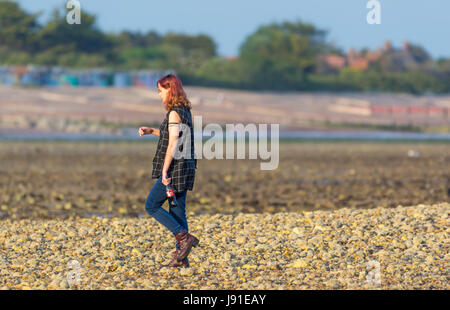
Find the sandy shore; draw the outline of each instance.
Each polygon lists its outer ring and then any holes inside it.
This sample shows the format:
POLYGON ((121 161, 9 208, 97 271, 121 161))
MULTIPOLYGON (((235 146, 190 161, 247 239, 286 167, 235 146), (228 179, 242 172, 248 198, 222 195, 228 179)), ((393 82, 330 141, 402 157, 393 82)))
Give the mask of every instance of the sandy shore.
MULTIPOLYGON (((194 117, 201 116, 203 125, 210 123, 224 124, 229 123, 270 123, 280 124, 280 130, 327 129, 331 124, 347 124, 371 126, 412 126, 436 132, 448 133, 449 117, 443 110, 450 107, 450 96, 418 96, 402 94, 330 93, 286 92, 263 92, 187 86, 185 90, 193 108, 192 112, 194 117), (415 106, 420 107, 431 106, 442 111, 429 113, 393 113, 390 109, 391 105, 402 109, 415 106), (383 108, 377 113, 373 107, 383 108)), ((139 88, 135 87, 119 89, 115 88, 82 87, 78 88, 21 88, 0 86, 0 129, 27 129, 74 133, 84 132, 91 133, 120 133, 121 126, 135 128, 145 125, 158 126, 166 115, 156 89, 139 88)))
POLYGON ((167 262, 174 247, 174 238, 152 218, 78 218, 50 220, 3 220, 0 224, 0 288, 7 289, 261 289, 449 289, 449 222, 450 203, 390 208, 377 208, 361 210, 345 208, 333 211, 263 214, 207 215, 188 216, 191 233, 199 237, 201 244, 190 253, 191 268, 158 268, 160 263, 167 262), (66 276, 71 272, 67 265, 73 259, 79 263, 80 284, 70 286, 66 276), (376 278, 378 262, 380 283, 376 278), (368 281, 368 275, 376 276, 368 281))
MULTIPOLYGON (((268 160, 239 160, 199 159, 194 189, 187 197, 187 209, 197 215, 208 214, 269 213, 332 210, 346 207, 359 209, 363 208, 408 206, 450 201, 450 144, 440 143, 307 143, 280 143, 279 168, 267 171, 260 170, 260 164, 268 160)), ((151 178, 151 161, 156 149, 156 143, 108 142, 91 143, 43 142, 13 142, 0 144, 0 219, 65 219, 71 216, 86 217, 96 216, 119 217, 148 217, 144 206, 148 193, 156 180, 151 178)))

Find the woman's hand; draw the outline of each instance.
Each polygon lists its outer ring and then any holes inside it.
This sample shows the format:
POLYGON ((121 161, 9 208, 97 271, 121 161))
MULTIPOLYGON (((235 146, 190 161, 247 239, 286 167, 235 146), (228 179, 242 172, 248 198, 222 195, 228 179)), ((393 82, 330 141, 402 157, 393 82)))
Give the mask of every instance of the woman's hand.
POLYGON ((152 134, 154 130, 153 128, 145 127, 140 127, 138 133, 139 131, 139 135, 141 136, 149 134, 152 134))
POLYGON ((163 171, 162 174, 162 183, 167 186, 168 185, 170 184, 171 178, 168 178, 167 175, 167 171, 163 171))

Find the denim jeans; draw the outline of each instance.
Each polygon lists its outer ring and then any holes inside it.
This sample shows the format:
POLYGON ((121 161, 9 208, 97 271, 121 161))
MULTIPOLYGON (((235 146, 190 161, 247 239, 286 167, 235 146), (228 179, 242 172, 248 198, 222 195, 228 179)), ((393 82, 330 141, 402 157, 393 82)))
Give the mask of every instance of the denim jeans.
MULTIPOLYGON (((177 208, 169 206, 169 212, 162 208, 162 206, 167 199, 165 186, 162 182, 162 176, 160 176, 152 188, 145 202, 145 208, 149 215, 153 217, 161 224, 171 231, 174 236, 186 229, 188 233, 188 227, 185 208, 185 205, 187 190, 175 193, 178 204, 177 208)), ((178 244, 175 248, 179 249, 178 244)))

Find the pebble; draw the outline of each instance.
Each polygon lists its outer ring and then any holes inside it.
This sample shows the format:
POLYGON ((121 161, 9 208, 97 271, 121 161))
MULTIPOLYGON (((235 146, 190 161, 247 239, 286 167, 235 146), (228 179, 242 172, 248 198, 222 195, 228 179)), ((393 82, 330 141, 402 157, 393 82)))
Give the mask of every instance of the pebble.
POLYGON ((293 262, 293 263, 288 266, 297 268, 301 267, 307 267, 308 265, 305 260, 299 259, 298 259, 293 262))
POLYGON ((237 245, 241 245, 245 243, 246 243, 247 239, 247 237, 243 236, 238 236, 240 237, 236 238, 236 243, 237 245))
POLYGON ((76 288, 87 289, 268 289, 429 289, 449 290, 450 286, 448 280, 449 263, 447 218, 450 211, 449 202, 431 205, 355 210, 347 208, 332 211, 286 212, 271 214, 204 215, 188 216, 191 233, 200 238, 200 246, 191 250, 189 268, 159 268, 159 264, 170 260, 175 244, 173 236, 152 218, 110 218, 92 217, 88 218, 21 220, 4 219, 0 221, 0 289, 72 289, 67 280, 68 273, 79 272, 80 283, 76 288), (377 286, 367 280, 370 262, 379 266, 381 284, 377 286), (74 260, 79 263, 79 268, 69 269, 68 263, 74 260))

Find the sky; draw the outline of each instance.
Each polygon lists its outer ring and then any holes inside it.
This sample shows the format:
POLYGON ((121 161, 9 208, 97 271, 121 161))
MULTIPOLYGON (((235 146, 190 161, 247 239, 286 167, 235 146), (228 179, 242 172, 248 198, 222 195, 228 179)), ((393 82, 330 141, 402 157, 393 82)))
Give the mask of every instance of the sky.
MULTIPOLYGON (((327 40, 346 51, 350 48, 360 49, 364 48, 375 49, 383 45, 386 40, 390 40, 394 47, 402 47, 404 40, 423 46, 433 58, 450 57, 450 0, 378 0, 381 5, 381 24, 368 25, 366 17, 370 10, 366 7, 368 0, 209 0, 177 0, 165 1, 143 0, 78 0, 81 4, 81 12, 85 11, 97 15, 98 26, 105 32, 119 32, 123 30, 142 31, 140 32, 155 31, 163 36, 169 31, 193 35, 206 34, 213 38, 217 46, 218 54, 222 56, 235 56, 239 54, 239 47, 249 35, 256 31, 259 26, 288 21, 294 22, 299 21, 308 22, 328 32, 327 40)), ((44 11, 40 21, 45 22, 54 8, 64 8, 67 0, 18 0, 22 8, 30 12, 44 11)))

